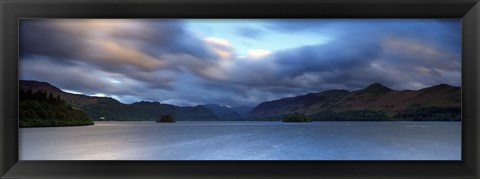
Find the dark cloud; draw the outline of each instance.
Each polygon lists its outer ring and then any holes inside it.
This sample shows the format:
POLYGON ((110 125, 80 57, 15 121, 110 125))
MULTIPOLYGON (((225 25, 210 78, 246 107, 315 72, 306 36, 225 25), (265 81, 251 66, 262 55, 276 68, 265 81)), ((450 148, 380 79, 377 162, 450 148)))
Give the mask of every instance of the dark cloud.
POLYGON ((123 69, 125 65, 148 71, 155 70, 166 66, 163 55, 182 54, 190 55, 199 59, 204 59, 215 58, 215 55, 209 52, 202 41, 185 32, 182 21, 170 20, 155 21, 149 20, 41 20, 27 20, 20 20, 20 46, 22 56, 35 55, 45 55, 63 60, 83 60, 103 66, 106 70, 123 69))
POLYGON ((40 55, 44 55, 53 56, 61 58, 70 58, 76 55, 79 51, 83 51, 83 46, 78 40, 75 34, 64 31, 60 31, 54 28, 54 23, 49 20, 43 20, 40 19, 36 20, 19 20, 19 49, 21 57, 35 54, 40 55))
POLYGON ((337 38, 350 37, 353 35, 370 37, 374 37, 380 35, 388 35, 414 39, 421 39, 425 41, 433 42, 446 50, 450 50, 453 52, 459 52, 461 48, 461 37, 459 34, 461 31, 461 23, 460 19, 309 19, 305 20, 298 20, 292 21, 274 20, 267 26, 270 30, 287 33, 309 32, 310 33, 327 33, 336 35, 337 38))
MULTIPOLYGON (((259 57, 236 57, 232 46, 228 42, 218 38, 210 37, 204 40, 192 34, 186 28, 183 21, 174 20, 20 20, 21 79, 30 79, 50 82, 64 89, 76 90, 88 94, 102 93, 118 97, 125 102, 133 102, 137 100, 147 100, 158 101, 181 105, 192 105, 209 103, 224 104, 235 106, 254 105, 264 101, 332 89, 357 90, 377 81, 395 89, 416 89, 441 83, 460 85, 461 63, 461 38, 460 21, 453 19, 430 20, 426 19, 409 20, 393 19, 364 20, 333 19, 329 20, 270 20, 266 27, 272 32, 290 34, 301 33, 326 35, 332 39, 321 44, 303 46, 278 51, 259 57)), ((246 27, 233 32, 251 38, 260 38, 265 32, 260 28, 246 27)))
POLYGON ((314 89, 319 89, 326 81, 325 80, 345 71, 350 71, 369 67, 370 62, 378 58, 381 54, 382 50, 379 44, 365 38, 352 38, 347 39, 339 39, 326 44, 306 46, 282 51, 272 54, 264 59, 256 60, 243 60, 237 63, 233 70, 229 71, 227 76, 232 77, 225 80, 228 83, 258 88, 264 90, 272 90, 277 91, 273 87, 280 89, 287 89, 304 88, 306 91, 314 89))
POLYGON ((204 43, 201 39, 194 37, 186 31, 183 27, 184 25, 182 21, 176 20, 145 20, 144 24, 148 24, 147 28, 151 29, 146 39, 141 39, 144 44, 141 48, 146 50, 151 54, 157 55, 161 55, 165 53, 170 54, 187 54, 191 55, 200 59, 206 59, 215 58, 215 55, 210 52, 206 47, 204 43))
POLYGON ((450 44, 460 39, 460 30, 457 23, 448 22, 448 29, 453 31, 449 32, 443 29, 445 25, 435 21, 431 25, 420 23, 411 25, 415 30, 407 30, 407 26, 396 30, 387 30, 394 27, 393 25, 382 33, 374 28, 383 28, 379 24, 371 26, 355 33, 337 33, 342 37, 325 44, 305 46, 277 52, 261 60, 244 60, 236 63, 234 68, 228 72, 229 78, 209 83, 207 86, 223 89, 220 91, 228 91, 244 98, 249 97, 251 91, 256 91, 258 101, 263 101, 291 96, 295 94, 302 94, 332 89, 338 89, 357 90, 365 87, 373 83, 378 82, 398 90, 411 89, 417 89, 443 83, 460 86, 461 76, 461 58, 459 48, 460 44, 450 44), (444 40, 438 34, 448 34, 444 40), (437 29, 437 33, 431 33, 432 29, 437 29))
POLYGON ((209 51, 203 41, 188 34, 184 29, 182 21, 170 20, 155 21, 147 20, 37 20, 20 20, 20 52, 22 60, 26 61, 33 60, 40 56, 44 56, 54 60, 58 66, 61 62, 65 67, 74 65, 78 62, 87 63, 95 69, 126 75, 131 78, 147 83, 149 87, 171 88, 169 83, 175 79, 175 75, 158 73, 158 70, 167 71, 183 63, 194 64, 185 62, 184 58, 200 60, 218 58, 209 51))
POLYGON ((65 65, 61 63, 57 63, 58 60, 43 56, 33 56, 35 60, 27 59, 25 61, 21 61, 20 66, 22 73, 19 79, 27 79, 41 81, 45 81, 53 84, 62 89, 72 90, 92 95, 99 93, 121 95, 142 95, 142 93, 149 90, 148 88, 143 88, 153 83, 148 83, 138 80, 133 80, 126 75, 107 72, 89 64, 77 62, 75 65, 65 65), (122 83, 114 83, 118 81, 122 81, 122 83))
POLYGON ((295 49, 285 51, 275 54, 276 61, 279 65, 284 67, 280 73, 290 76, 297 76, 307 72, 318 71, 328 71, 347 70, 353 67, 356 68, 360 68, 363 66, 368 65, 368 62, 378 57, 381 51, 379 45, 369 40, 363 38, 359 39, 354 39, 350 38, 348 39, 336 40, 330 43, 321 45, 307 46, 295 49))

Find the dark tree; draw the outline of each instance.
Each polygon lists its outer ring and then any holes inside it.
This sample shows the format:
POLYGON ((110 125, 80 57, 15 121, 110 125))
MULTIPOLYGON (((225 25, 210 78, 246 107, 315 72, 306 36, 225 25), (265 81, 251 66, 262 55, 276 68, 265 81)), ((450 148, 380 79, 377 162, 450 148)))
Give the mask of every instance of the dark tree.
POLYGON ((31 89, 27 90, 19 90, 19 127, 43 127, 66 126, 90 125, 94 124, 82 111, 71 108, 73 107, 66 106, 64 100, 61 100, 58 95, 56 99, 51 92, 47 97, 47 92, 39 91, 33 93, 31 89))
POLYGON ((308 116, 304 114, 297 113, 293 114, 290 114, 286 116, 283 118, 283 122, 312 122, 312 121, 309 116, 308 116))
POLYGON ((159 120, 156 120, 156 122, 175 122, 174 117, 172 115, 169 114, 161 116, 159 120))

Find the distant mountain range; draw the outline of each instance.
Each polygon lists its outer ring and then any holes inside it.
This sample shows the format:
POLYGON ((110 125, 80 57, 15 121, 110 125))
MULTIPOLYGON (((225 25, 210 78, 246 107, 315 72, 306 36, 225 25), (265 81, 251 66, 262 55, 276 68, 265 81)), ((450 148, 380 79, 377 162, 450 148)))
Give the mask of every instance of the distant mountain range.
POLYGON ((378 120, 447 120, 460 120, 461 92, 461 88, 444 84, 437 85, 419 90, 409 90, 399 91, 393 90, 378 83, 375 83, 363 89, 355 91, 339 90, 331 90, 275 100, 261 103, 250 112, 250 116, 260 118, 285 115, 285 114, 300 113, 310 115, 317 120, 329 120, 328 118, 343 120, 362 120, 378 118, 378 120))
MULTIPOLYGON (((67 104, 86 113, 88 117, 94 120, 157 120, 161 115, 170 114, 174 116, 176 120, 221 120, 221 117, 226 117, 220 111, 221 109, 219 105, 218 110, 209 110, 214 106, 210 105, 203 105, 188 107, 181 107, 168 104, 164 104, 157 102, 152 102, 142 101, 131 104, 124 104, 110 97, 96 97, 78 94, 67 93, 52 85, 46 82, 21 80, 19 84, 21 90, 43 91, 48 94, 52 93, 55 96, 59 95, 61 99, 65 100, 67 104)), ((237 115, 241 115, 241 109, 237 113, 234 108, 230 109, 237 115)))
POLYGON ((460 120, 461 92, 460 88, 444 84, 437 85, 419 90, 412 90, 396 91, 377 83, 371 85, 363 89, 355 91, 339 90, 331 90, 264 102, 253 108, 245 106, 241 107, 232 107, 224 105, 210 104, 187 107, 182 107, 156 102, 149 102, 143 101, 130 104, 124 104, 110 97, 96 97, 78 94, 67 93, 48 83, 44 82, 20 80, 20 90, 44 91, 48 94, 51 93, 55 96, 59 95, 69 105, 86 113, 92 120, 157 120, 161 115, 170 114, 178 120, 196 120, 200 121, 207 120, 279 120, 283 115, 295 113, 303 113, 311 116, 316 120, 456 120, 460 120))
POLYGON ((201 105, 204 107, 210 110, 211 111, 223 120, 238 120, 245 116, 241 114, 231 107, 230 106, 214 104, 208 104, 206 105, 201 105))

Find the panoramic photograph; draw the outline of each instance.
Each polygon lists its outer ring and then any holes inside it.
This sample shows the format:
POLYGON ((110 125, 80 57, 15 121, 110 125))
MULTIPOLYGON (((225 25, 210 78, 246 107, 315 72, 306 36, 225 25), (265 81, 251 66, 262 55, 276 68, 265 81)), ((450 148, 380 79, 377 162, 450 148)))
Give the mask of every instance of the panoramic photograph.
POLYGON ((19 19, 19 160, 461 160, 461 102, 461 19, 19 19))

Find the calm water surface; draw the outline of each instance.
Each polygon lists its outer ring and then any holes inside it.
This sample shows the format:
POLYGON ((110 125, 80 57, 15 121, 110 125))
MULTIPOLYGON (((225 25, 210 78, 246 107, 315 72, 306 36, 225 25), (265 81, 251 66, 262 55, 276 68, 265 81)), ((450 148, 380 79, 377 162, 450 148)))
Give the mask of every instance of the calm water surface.
POLYGON ((97 122, 92 126, 43 128, 21 128, 19 138, 20 160, 461 160, 461 122, 322 122, 300 123, 264 122, 215 122, 188 122, 166 123, 144 122, 97 122))

